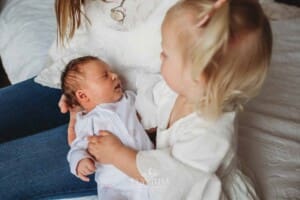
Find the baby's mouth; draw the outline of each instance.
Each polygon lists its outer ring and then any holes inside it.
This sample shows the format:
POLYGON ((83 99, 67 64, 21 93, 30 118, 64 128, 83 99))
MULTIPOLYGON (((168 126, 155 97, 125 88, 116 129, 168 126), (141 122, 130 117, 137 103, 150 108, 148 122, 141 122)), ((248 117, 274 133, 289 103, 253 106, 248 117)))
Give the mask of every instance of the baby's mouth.
POLYGON ((122 89, 121 84, 119 83, 115 86, 114 90, 115 88, 115 90, 122 89))

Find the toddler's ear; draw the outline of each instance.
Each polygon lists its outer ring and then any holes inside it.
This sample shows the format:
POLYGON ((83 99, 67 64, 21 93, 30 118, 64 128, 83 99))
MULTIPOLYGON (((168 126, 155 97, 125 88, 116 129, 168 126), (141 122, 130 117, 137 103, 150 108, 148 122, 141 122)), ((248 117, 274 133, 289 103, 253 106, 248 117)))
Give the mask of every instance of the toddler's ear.
POLYGON ((75 92, 76 98, 77 98, 79 102, 85 102, 89 100, 87 96, 83 90, 78 90, 75 92))

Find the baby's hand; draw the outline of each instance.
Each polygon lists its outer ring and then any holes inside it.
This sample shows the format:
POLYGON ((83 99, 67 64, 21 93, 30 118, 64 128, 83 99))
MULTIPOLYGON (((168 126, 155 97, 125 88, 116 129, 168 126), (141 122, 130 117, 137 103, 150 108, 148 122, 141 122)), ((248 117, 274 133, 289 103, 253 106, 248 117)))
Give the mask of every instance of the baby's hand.
POLYGON ((87 176, 94 173, 96 169, 95 166, 95 164, 93 160, 89 158, 85 158, 85 159, 80 160, 77 167, 77 175, 82 181, 89 182, 89 178, 87 176))

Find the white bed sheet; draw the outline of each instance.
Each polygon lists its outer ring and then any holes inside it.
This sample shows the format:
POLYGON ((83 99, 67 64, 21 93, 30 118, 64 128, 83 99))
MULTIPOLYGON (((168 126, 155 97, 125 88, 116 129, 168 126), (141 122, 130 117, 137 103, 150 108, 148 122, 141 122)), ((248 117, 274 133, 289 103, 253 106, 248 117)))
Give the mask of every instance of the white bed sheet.
POLYGON ((0 14, 0 55, 6 72, 11 83, 16 83, 34 76, 40 72, 46 65, 48 49, 55 37, 55 33, 54 0, 7 0, 0 14))

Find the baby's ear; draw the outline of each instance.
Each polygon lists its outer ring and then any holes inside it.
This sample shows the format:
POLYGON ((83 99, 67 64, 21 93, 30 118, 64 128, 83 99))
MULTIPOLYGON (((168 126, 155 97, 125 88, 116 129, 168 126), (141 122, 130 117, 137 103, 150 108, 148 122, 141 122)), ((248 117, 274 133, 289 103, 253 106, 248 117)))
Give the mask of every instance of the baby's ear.
POLYGON ((76 97, 79 102, 87 102, 89 99, 87 95, 85 94, 84 90, 77 90, 75 93, 76 97))

